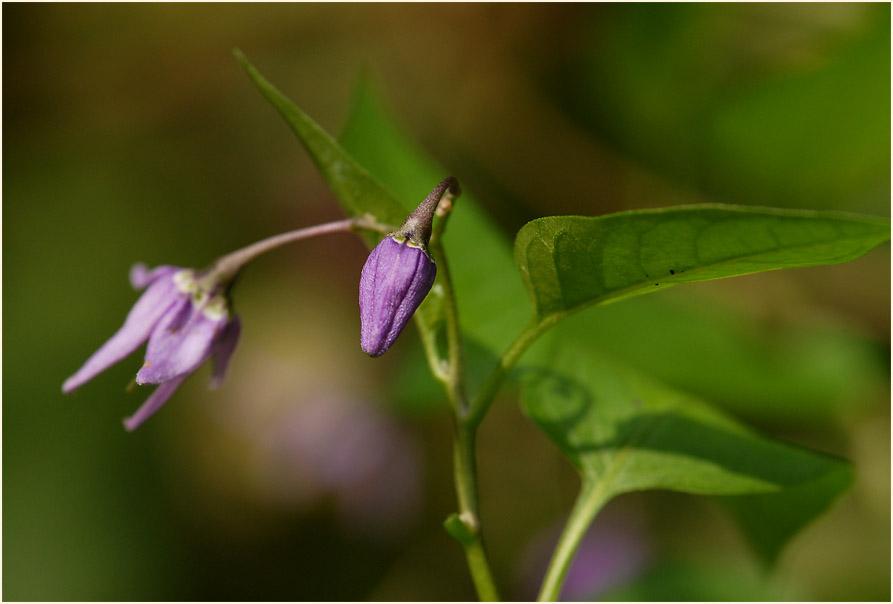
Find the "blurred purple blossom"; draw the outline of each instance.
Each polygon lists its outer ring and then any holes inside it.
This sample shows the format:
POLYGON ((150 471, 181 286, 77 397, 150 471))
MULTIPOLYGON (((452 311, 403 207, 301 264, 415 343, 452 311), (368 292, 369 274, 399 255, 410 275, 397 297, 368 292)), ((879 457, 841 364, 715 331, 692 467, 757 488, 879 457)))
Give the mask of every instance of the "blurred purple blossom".
MULTIPOLYGON (((602 512, 586 533, 581 542, 568 571, 561 593, 560 601, 590 601, 630 580, 644 568, 650 555, 650 546, 633 517, 613 513, 609 507, 602 512)), ((522 562, 521 599, 534 599, 561 531, 563 525, 542 534, 530 545, 522 562)))
POLYGON ((409 526, 417 511, 419 492, 419 470, 416 449, 396 422, 383 414, 367 401, 354 401, 336 396, 327 395, 320 398, 307 400, 295 406, 268 431, 266 441, 271 457, 267 472, 271 484, 278 492, 279 497, 295 502, 310 503, 322 497, 331 497, 342 520, 352 528, 377 537, 398 534, 409 526))

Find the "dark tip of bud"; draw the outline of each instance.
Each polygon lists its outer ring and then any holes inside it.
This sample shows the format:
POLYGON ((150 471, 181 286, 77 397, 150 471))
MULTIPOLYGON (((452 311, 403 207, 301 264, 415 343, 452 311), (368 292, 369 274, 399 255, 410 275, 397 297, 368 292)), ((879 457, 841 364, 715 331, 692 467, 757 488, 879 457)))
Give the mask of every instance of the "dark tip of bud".
POLYGON ((427 248, 431 235, 433 218, 438 205, 444 197, 455 198, 461 191, 456 177, 448 177, 437 185, 427 197, 421 203, 405 220, 401 228, 394 232, 393 235, 405 237, 425 249, 427 248))

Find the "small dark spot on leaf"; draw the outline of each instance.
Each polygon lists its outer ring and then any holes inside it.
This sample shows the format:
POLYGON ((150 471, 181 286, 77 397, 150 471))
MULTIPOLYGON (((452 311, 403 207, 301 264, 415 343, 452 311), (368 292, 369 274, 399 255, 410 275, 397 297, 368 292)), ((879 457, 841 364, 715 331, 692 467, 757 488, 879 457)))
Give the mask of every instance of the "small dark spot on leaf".
POLYGON ((672 269, 669 270, 671 271, 669 271, 671 275, 674 275, 675 273, 676 272, 672 269))
POLYGON ((657 286, 660 284, 658 283, 653 284, 656 286, 657 286))

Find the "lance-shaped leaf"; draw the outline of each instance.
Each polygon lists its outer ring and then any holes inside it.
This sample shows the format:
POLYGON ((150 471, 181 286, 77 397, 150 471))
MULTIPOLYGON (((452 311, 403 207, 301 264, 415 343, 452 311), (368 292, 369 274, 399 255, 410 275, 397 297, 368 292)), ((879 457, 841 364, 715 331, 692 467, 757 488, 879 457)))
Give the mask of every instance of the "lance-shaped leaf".
MULTIPOLYGON (((356 217, 369 214, 381 223, 399 226, 425 194, 401 202, 359 163, 328 133, 261 75, 240 50, 233 51, 260 92, 283 117, 317 166, 342 209, 350 216, 356 217)), ((431 327, 438 324, 439 309, 423 305, 414 314, 423 338, 435 338, 431 327)), ((379 233, 369 232, 359 232, 361 237, 371 250, 383 239, 379 233)), ((428 184, 428 189, 445 175, 440 175, 428 184)))
POLYGON ((636 490, 667 489, 693 494, 732 496, 733 505, 751 542, 765 559, 772 560, 786 541, 797 531, 825 509, 850 484, 851 472, 849 465, 841 460, 762 437, 696 398, 674 390, 614 362, 575 340, 571 335, 582 316, 557 328, 531 351, 534 362, 522 371, 524 410, 581 472, 583 484, 577 509, 594 516, 601 505, 619 494, 636 490))
POLYGON ((609 302, 677 284, 729 277, 776 269, 840 263, 855 259, 891 237, 889 219, 830 212, 817 212, 715 205, 624 212, 597 217, 560 216, 537 219, 522 227, 515 241, 515 256, 539 319, 557 318, 585 307, 609 302))
MULTIPOLYGON (((340 146, 335 139, 261 75, 240 50, 233 52, 242 64, 252 81, 261 93, 282 116, 314 161, 342 208, 351 216, 361 216, 368 213, 373 215, 378 221, 387 224, 400 225, 408 213, 423 197, 423 193, 413 204, 411 199, 403 205, 363 167, 340 146)), ((366 232, 360 234, 369 247, 374 247, 382 237, 378 234, 366 232)))
MULTIPOLYGON (((241 52, 235 51, 237 57, 258 89, 283 117, 318 167, 341 207, 352 217, 370 213, 381 222, 400 225, 409 211, 449 172, 440 167, 401 134, 382 109, 366 81, 361 87, 346 129, 339 141, 326 132, 298 107, 263 77, 241 52)), ((480 209, 466 190, 456 203, 444 243, 454 270, 454 283, 458 298, 462 299, 461 329, 487 349, 487 354, 495 354, 503 349, 527 318, 521 294, 523 288, 514 272, 510 247, 504 237, 480 209)), ((441 313, 438 301, 428 297, 415 314, 424 337, 437 339, 441 313)), ((363 239, 371 249, 382 237, 366 232, 363 239)))

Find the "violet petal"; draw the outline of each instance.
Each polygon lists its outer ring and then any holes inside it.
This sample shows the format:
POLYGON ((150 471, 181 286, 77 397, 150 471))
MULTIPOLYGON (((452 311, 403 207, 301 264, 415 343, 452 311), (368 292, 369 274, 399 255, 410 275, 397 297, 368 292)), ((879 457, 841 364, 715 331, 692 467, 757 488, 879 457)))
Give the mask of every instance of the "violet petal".
POLYGON ((156 280, 170 274, 170 275, 182 269, 177 267, 166 265, 159 266, 153 269, 149 270, 145 264, 141 263, 137 263, 130 269, 129 279, 131 284, 134 289, 142 289, 156 280))
POLYGON ((97 351, 93 354, 77 372, 65 381, 62 388, 63 392, 70 392, 109 367, 129 355, 146 340, 161 318, 176 301, 180 299, 180 294, 171 276, 163 276, 156 279, 142 295, 130 311, 123 326, 97 351))
POLYGON ((236 347, 241 331, 241 322, 238 316, 233 316, 216 339, 212 346, 211 356, 213 368, 212 375, 208 383, 208 388, 217 388, 222 383, 226 373, 229 361, 236 347))
POLYGON ((159 323, 150 336, 144 365, 137 374, 136 380, 139 385, 163 383, 192 372, 209 357, 214 339, 227 320, 226 314, 212 319, 201 308, 197 307, 187 298, 181 298, 182 304, 172 307, 159 323))
POLYGON ((185 375, 164 383, 158 386, 144 403, 139 408, 134 415, 124 420, 124 426, 128 431, 132 431, 137 428, 150 417, 156 413, 173 394, 187 376, 185 375))
POLYGON ((389 235, 370 254, 361 273, 359 298, 361 313, 361 347, 370 356, 377 357, 387 351, 402 331, 415 311, 427 295, 435 280, 436 266, 424 250, 404 240, 399 241, 389 235))

